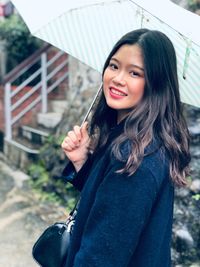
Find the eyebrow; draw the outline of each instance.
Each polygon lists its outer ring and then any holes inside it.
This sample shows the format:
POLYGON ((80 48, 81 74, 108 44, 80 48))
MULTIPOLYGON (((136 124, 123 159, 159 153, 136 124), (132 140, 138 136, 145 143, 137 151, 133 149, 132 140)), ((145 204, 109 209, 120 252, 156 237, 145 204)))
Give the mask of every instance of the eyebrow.
MULTIPOLYGON (((144 68, 143 68, 139 66, 134 64, 131 64, 129 65, 137 68, 143 71, 144 71, 144 68)), ((113 57, 109 60, 113 60, 117 62, 118 63, 119 63, 121 62, 117 59, 113 57)))

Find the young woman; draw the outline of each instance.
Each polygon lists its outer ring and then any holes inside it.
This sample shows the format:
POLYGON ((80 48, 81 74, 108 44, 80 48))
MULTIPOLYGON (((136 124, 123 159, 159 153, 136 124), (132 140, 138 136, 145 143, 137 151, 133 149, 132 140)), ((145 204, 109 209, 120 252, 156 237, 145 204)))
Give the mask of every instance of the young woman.
POLYGON ((68 133, 62 144, 62 148, 71 162, 66 167, 63 172, 65 179, 81 192, 81 199, 73 231, 66 267, 171 267, 170 246, 172 230, 173 214, 174 185, 183 186, 187 184, 188 165, 190 160, 188 131, 182 114, 177 75, 177 66, 174 48, 170 40, 162 32, 143 29, 138 29, 127 34, 118 41, 109 55, 104 65, 102 78, 103 82, 102 94, 93 113, 90 125, 90 133, 88 133, 88 126, 85 122, 83 127, 75 126, 73 130, 68 133))

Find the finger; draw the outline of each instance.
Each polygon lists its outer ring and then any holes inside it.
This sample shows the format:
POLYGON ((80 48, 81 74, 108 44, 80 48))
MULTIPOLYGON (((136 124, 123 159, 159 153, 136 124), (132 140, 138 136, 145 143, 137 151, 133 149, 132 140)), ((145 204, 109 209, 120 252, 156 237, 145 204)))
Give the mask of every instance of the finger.
POLYGON ((79 141, 80 141, 82 137, 81 133, 81 129, 80 126, 76 125, 75 125, 73 129, 79 141))
POLYGON ((89 137, 88 132, 88 122, 84 122, 82 127, 81 128, 82 137, 86 138, 89 137))
POLYGON ((79 143, 78 137, 76 135, 74 131, 69 131, 68 134, 68 138, 69 138, 71 142, 69 143, 70 145, 72 141, 75 145, 76 145, 80 144, 79 143))
POLYGON ((64 151, 71 151, 72 149, 69 145, 66 140, 66 138, 65 138, 62 143, 61 146, 64 151))
POLYGON ((65 141, 65 139, 64 139, 61 145, 61 147, 63 150, 66 144, 65 141))
POLYGON ((66 143, 62 145, 62 150, 63 148, 64 152, 71 152, 73 149, 66 143))
POLYGON ((69 136, 67 136, 64 141, 64 146, 68 145, 68 147, 72 149, 76 148, 77 145, 75 144, 69 136))

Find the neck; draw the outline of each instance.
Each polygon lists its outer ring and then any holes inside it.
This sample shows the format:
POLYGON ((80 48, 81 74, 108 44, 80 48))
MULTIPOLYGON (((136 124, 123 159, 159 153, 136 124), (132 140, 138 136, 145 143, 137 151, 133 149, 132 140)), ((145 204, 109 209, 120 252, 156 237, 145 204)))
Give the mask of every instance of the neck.
POLYGON ((117 116, 117 124, 118 124, 126 117, 127 117, 130 111, 128 110, 119 110, 117 116))

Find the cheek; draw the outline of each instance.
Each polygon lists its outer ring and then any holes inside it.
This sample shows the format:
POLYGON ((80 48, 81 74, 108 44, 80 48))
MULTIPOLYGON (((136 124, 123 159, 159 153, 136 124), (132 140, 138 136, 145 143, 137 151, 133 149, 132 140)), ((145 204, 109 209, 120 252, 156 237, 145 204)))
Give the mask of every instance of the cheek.
POLYGON ((107 83, 108 79, 108 72, 105 70, 103 77, 103 82, 104 84, 107 83))
POLYGON ((140 95, 142 97, 144 94, 144 85, 141 85, 139 92, 138 90, 138 95, 140 95))
POLYGON ((107 93, 107 89, 109 85, 110 80, 110 76, 109 71, 105 71, 103 77, 102 81, 103 79, 103 90, 105 96, 107 93))
POLYGON ((105 84, 109 82, 110 82, 110 81, 113 77, 113 72, 108 68, 107 68, 104 73, 103 78, 103 83, 105 84))
POLYGON ((134 97, 138 97, 136 98, 140 99, 142 98, 144 94, 144 90, 145 84, 144 82, 139 82, 133 86, 132 85, 133 90, 132 88, 131 93, 134 97))

